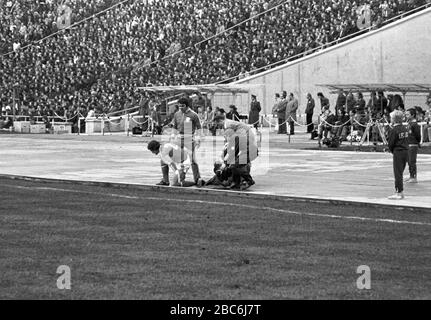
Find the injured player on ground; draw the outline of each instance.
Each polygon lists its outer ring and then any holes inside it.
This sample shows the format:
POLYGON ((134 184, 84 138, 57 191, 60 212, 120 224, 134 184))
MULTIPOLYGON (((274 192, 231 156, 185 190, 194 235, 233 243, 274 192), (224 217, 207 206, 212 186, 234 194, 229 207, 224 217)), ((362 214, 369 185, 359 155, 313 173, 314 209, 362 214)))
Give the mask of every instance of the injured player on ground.
POLYGON ((226 120, 224 116, 217 116, 214 120, 218 125, 222 125, 225 130, 225 135, 226 143, 220 160, 217 160, 214 166, 214 171, 215 175, 205 186, 221 186, 236 190, 245 190, 256 183, 250 175, 251 167, 251 162, 255 160, 258 156, 258 148, 254 129, 243 123, 235 121, 226 120))

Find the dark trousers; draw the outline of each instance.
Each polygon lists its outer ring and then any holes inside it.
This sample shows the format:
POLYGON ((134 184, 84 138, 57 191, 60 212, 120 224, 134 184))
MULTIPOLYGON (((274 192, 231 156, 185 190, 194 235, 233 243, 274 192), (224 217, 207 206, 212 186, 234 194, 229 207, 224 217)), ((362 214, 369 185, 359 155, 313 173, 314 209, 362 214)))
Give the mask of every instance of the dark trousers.
POLYGON ((409 158, 408 150, 394 150, 393 155, 393 166, 395 181, 395 188, 396 192, 400 193, 404 191, 403 178, 403 174, 409 158))
POLYGON ((408 152, 408 161, 410 177, 412 178, 416 178, 417 176, 417 162, 418 146, 410 146, 408 152))
POLYGON ((286 134, 287 132, 287 126, 285 120, 286 122, 286 120, 282 118, 278 118, 279 128, 278 133, 281 134, 286 134))
POLYGON ((289 122, 290 130, 290 134, 293 135, 295 134, 295 125, 294 121, 290 120, 289 122))
POLYGON ((235 185, 239 186, 241 182, 241 178, 242 179, 250 184, 253 180, 250 174, 251 169, 251 165, 249 164, 245 164, 247 165, 231 165, 230 167, 232 174, 232 179, 235 184, 235 185))
POLYGON ((313 119, 313 114, 306 114, 307 131, 307 133, 311 133, 312 132, 314 127, 313 124, 312 117, 313 119))

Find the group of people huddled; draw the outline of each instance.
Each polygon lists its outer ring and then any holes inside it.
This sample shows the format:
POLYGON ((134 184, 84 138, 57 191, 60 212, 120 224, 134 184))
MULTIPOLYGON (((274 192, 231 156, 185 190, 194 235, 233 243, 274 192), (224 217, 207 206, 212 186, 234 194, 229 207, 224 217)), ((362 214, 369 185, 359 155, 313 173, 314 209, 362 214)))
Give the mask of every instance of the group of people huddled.
POLYGON ((214 1, 206 0, 166 1, 146 0, 99 0, 95 1, 73 0, 0 0, 0 107, 10 106, 14 95, 24 110, 61 108, 65 112, 55 112, 63 117, 66 112, 72 114, 82 106, 88 110, 91 106, 98 114, 115 112, 137 104, 140 99, 134 94, 137 87, 149 85, 207 84, 239 79, 308 53, 313 50, 339 41, 359 31, 357 24, 361 7, 366 4, 370 6, 372 26, 377 28, 389 19, 425 4, 427 0, 361 0, 357 1, 337 0, 286 1, 280 0, 224 0, 214 1))
MULTIPOLYGON (((311 139, 317 138, 326 140, 334 137, 340 141, 360 141, 368 128, 369 139, 375 144, 383 139, 382 135, 387 136, 388 132, 388 124, 390 124, 390 113, 396 110, 406 112, 403 98, 397 94, 390 94, 386 96, 384 92, 371 92, 369 100, 365 101, 363 93, 359 92, 355 95, 351 92, 347 93, 340 89, 333 112, 331 109, 329 99, 322 93, 317 94, 321 109, 319 115, 319 119, 317 127, 313 122, 313 117, 315 106, 315 101, 311 94, 307 94, 307 105, 305 109, 305 113, 307 118, 307 132, 312 134, 311 139)), ((416 118, 419 122, 425 121, 430 122, 430 112, 416 105, 413 109, 415 110, 416 118)), ((429 141, 428 132, 425 126, 423 131, 424 141, 429 141)), ((427 99, 427 105, 431 107, 431 95, 427 99)))
POLYGON ((160 156, 162 173, 163 178, 158 186, 167 186, 186 187, 195 185, 199 187, 206 186, 217 186, 237 190, 245 190, 255 184, 251 174, 251 164, 258 156, 258 147, 254 130, 251 126, 242 122, 228 119, 225 113, 221 112, 214 116, 213 123, 224 130, 225 144, 219 158, 214 165, 214 176, 209 181, 205 181, 201 178, 197 156, 197 150, 200 145, 203 134, 201 121, 197 113, 192 110, 191 98, 183 97, 177 101, 178 110, 172 117, 171 127, 174 131, 169 142, 163 143, 156 140, 150 141, 147 147, 153 154, 160 156), (186 174, 191 167, 193 174, 193 182, 186 182, 186 174), (174 173, 173 182, 170 181, 170 170, 174 173))

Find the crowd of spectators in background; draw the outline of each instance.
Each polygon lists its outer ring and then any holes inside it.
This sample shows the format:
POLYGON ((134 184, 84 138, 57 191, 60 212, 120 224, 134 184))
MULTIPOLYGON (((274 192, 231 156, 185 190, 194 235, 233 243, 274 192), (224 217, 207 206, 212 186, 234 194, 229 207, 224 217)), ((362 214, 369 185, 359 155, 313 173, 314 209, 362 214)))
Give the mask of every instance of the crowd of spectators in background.
POLYGON ((15 97, 21 114, 38 112, 44 115, 55 114, 67 117, 81 111, 88 111, 91 106, 97 113, 109 113, 143 104, 146 98, 136 91, 137 87, 149 85, 169 85, 213 83, 234 80, 298 55, 334 42, 358 32, 358 16, 364 4, 368 4, 370 9, 371 25, 377 28, 389 19, 425 4, 427 0, 355 0, 312 0, 308 1, 292 0, 221 0, 217 1, 205 0, 97 0, 93 1, 75 0, 0 0, 0 102, 2 108, 11 107, 15 97), (61 31, 58 27, 70 24, 74 25, 61 31))

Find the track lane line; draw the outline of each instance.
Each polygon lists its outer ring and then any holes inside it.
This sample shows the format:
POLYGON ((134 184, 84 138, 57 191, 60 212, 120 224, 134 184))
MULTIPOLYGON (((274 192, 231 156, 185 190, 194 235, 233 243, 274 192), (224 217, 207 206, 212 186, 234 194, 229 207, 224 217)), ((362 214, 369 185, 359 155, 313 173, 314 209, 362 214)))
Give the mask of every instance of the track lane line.
POLYGON ((301 212, 294 211, 269 207, 257 206, 232 203, 226 203, 214 201, 180 199, 172 198, 150 197, 129 196, 112 193, 106 193, 86 191, 67 189, 48 187, 29 187, 12 185, 2 184, 5 187, 28 190, 52 191, 61 192, 83 194, 87 194, 134 200, 166 201, 185 203, 205 204, 212 205, 218 205, 243 208, 252 209, 257 209, 300 216, 317 217, 323 218, 353 220, 365 222, 372 222, 396 224, 426 226, 431 226, 431 223, 389 219, 379 218, 373 218, 354 216, 346 216, 325 214, 301 212))

